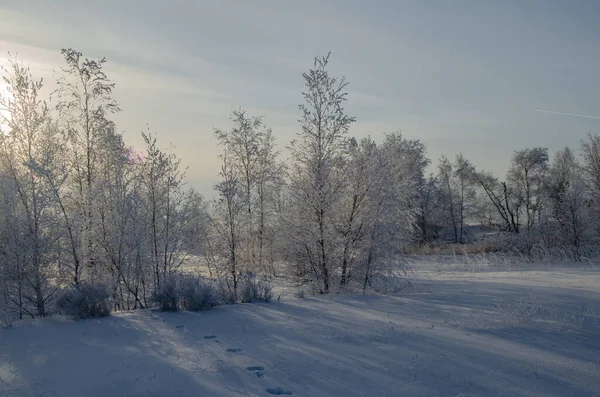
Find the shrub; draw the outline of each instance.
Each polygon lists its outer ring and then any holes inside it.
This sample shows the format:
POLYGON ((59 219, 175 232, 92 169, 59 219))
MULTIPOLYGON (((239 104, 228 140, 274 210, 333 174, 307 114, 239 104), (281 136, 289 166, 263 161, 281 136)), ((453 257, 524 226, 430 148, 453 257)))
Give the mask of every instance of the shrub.
POLYGON ((57 306, 59 311, 64 314, 81 319, 96 318, 109 316, 111 312, 111 306, 110 295, 106 286, 99 284, 88 284, 86 283, 73 286, 61 292, 57 300, 57 306))
POLYGON ((162 311, 177 311, 179 307, 179 302, 181 297, 179 285, 180 278, 176 273, 165 278, 158 288, 154 292, 150 297, 150 302, 157 304, 162 311))
POLYGON ((226 304, 233 304, 237 303, 237 299, 235 291, 230 287, 225 284, 227 283, 221 282, 219 285, 219 291, 222 301, 226 304))
POLYGON ((10 328, 19 315, 18 310, 11 307, 7 304, 0 302, 0 328, 10 328))
POLYGON ((218 290, 208 281, 199 276, 190 275, 181 273, 174 273, 164 280, 160 287, 150 297, 151 302, 156 303, 162 311, 176 311, 180 309, 191 311, 196 311, 209 309, 220 304, 222 300, 222 298, 218 290))
POLYGON ((215 307, 220 303, 221 299, 220 295, 215 287, 209 282, 200 277, 188 276, 182 275, 180 282, 180 300, 182 308, 189 311, 196 311, 209 309, 215 307))
POLYGON ((239 300, 243 303, 251 303, 254 299, 256 293, 254 283, 250 280, 245 280, 239 284, 239 293, 238 291, 239 300))
POLYGON ((248 273, 240 285, 239 297, 242 303, 250 303, 256 300, 266 302, 270 302, 273 297, 273 288, 271 283, 267 279, 259 280, 251 273, 248 273))
POLYGON ((273 296, 273 288, 272 284, 268 281, 267 280, 263 280, 258 282, 258 299, 265 302, 269 302, 272 300, 273 296))

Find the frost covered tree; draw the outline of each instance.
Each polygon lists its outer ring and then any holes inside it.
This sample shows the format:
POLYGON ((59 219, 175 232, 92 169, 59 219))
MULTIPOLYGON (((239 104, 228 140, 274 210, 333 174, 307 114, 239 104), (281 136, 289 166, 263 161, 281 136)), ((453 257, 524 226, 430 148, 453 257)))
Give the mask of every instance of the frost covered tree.
POLYGON ((453 231, 455 244, 459 242, 458 222, 458 211, 456 207, 456 197, 453 184, 453 167, 451 161, 445 156, 441 156, 438 167, 438 178, 443 189, 448 216, 449 221, 453 231))
POLYGON ((557 236, 558 244, 571 246, 575 249, 576 259, 581 259, 581 247, 590 241, 589 232, 593 217, 590 207, 590 198, 577 160, 572 150, 568 147, 556 153, 549 170, 548 183, 548 193, 552 206, 552 214, 558 225, 557 236))
POLYGON ((19 308, 20 316, 24 313, 46 316, 48 304, 53 298, 57 288, 56 282, 60 265, 60 243, 61 239, 52 191, 44 174, 56 172, 60 164, 57 157, 60 140, 45 102, 40 99, 40 92, 43 86, 42 80, 34 80, 29 69, 12 59, 4 79, 9 91, 0 95, 0 106, 7 111, 0 113, 0 122, 6 129, 0 136, 0 168, 3 178, 4 207, 0 214, 5 232, 5 237, 0 271, 4 274, 5 287, 12 285, 14 291, 5 293, 19 308))
POLYGON ((364 254, 369 248, 369 242, 371 225, 375 220, 377 203, 376 190, 381 189, 381 180, 378 176, 378 156, 376 144, 369 138, 364 139, 359 143, 353 138, 349 140, 348 157, 345 168, 346 187, 338 208, 339 214, 336 218, 337 226, 337 231, 340 236, 342 245, 340 287, 344 289, 351 279, 364 254))
POLYGON ((142 133, 146 148, 140 167, 143 197, 146 204, 147 224, 150 247, 150 259, 153 266, 154 284, 157 289, 168 275, 180 267, 185 259, 185 242, 184 235, 186 218, 183 210, 185 203, 184 179, 185 173, 180 167, 181 159, 174 154, 166 152, 158 146, 156 137, 150 133, 142 133))
POLYGON ((371 178, 373 178, 372 187, 369 191, 369 201, 370 209, 368 217, 370 236, 363 265, 358 268, 363 290, 372 285, 373 278, 378 275, 383 277, 394 274, 398 260, 406 245, 415 241, 415 230, 417 230, 421 199, 419 187, 423 182, 425 170, 429 162, 425 155, 425 146, 421 141, 404 139, 399 131, 386 135, 384 141, 380 144, 371 178))
POLYGON ((160 148, 154 135, 143 134, 146 146, 142 153, 126 146, 123 136, 108 117, 119 109, 112 96, 113 85, 103 71, 105 60, 93 61, 84 58, 80 51, 62 50, 67 65, 62 71, 56 92, 56 114, 41 98, 42 81, 34 80, 28 69, 15 62, 3 70, 8 91, 0 93, 0 224, 0 304, 16 310, 18 315, 43 316, 48 313, 49 304, 64 286, 79 291, 97 291, 109 293, 116 309, 147 308, 150 296, 188 257, 201 255, 208 229, 208 217, 205 203, 197 192, 185 190, 185 172, 176 156, 160 148))
POLYGON ((307 269, 321 284, 321 293, 329 293, 331 285, 331 273, 336 265, 336 252, 337 240, 334 218, 337 208, 341 201, 345 181, 343 176, 348 130, 355 119, 345 113, 343 106, 347 96, 346 88, 348 84, 345 79, 331 76, 328 70, 329 55, 315 58, 313 68, 303 74, 306 90, 303 94, 304 103, 298 106, 301 112, 300 123, 300 131, 296 140, 291 143, 290 186, 291 209, 294 220, 290 217, 292 228, 290 232, 295 245, 296 263, 303 269, 307 269))
POLYGON ((447 208, 448 218, 453 231, 454 243, 464 243, 464 234, 465 224, 472 212, 476 194, 473 185, 473 176, 474 168, 468 160, 460 152, 456 157, 455 162, 451 163, 447 157, 443 155, 438 166, 439 174, 438 178, 444 195, 444 201, 447 208))
MULTIPOLYGON (((589 196, 590 201, 589 204, 590 210, 594 213, 596 218, 600 215, 600 135, 590 133, 586 139, 581 141, 581 162, 582 178, 589 196)), ((600 222, 595 222, 594 227, 597 236, 600 236, 600 222)))
POLYGON ((244 201, 245 211, 240 215, 243 219, 239 220, 243 225, 240 231, 240 249, 243 254, 242 260, 247 270, 257 271, 266 269, 265 262, 270 257, 268 253, 272 251, 272 218, 273 198, 271 190, 276 190, 276 185, 281 181, 280 167, 277 162, 277 154, 271 129, 266 127, 261 117, 250 117, 243 109, 233 110, 230 119, 234 126, 229 130, 215 129, 215 135, 220 144, 227 153, 228 164, 235 169, 243 188, 237 192, 242 195, 241 199, 244 201))
MULTIPOLYGON (((99 152, 99 147, 106 136, 114 131, 114 123, 108 119, 109 115, 120 110, 112 95, 114 85, 103 71, 105 59, 95 60, 84 58, 82 53, 73 49, 65 49, 61 51, 67 66, 62 69, 62 74, 57 83, 58 87, 55 93, 57 97, 57 108, 69 147, 69 158, 71 171, 72 195, 71 204, 78 219, 72 219, 71 224, 81 224, 80 241, 77 245, 81 264, 86 266, 91 272, 97 260, 95 256, 97 249, 94 237, 94 198, 98 191, 98 169, 103 159, 99 152)), ((75 263, 75 279, 78 283, 81 275, 80 264, 75 263)))
MULTIPOLYGON (((237 168, 230 163, 227 150, 221 155, 222 163, 220 174, 220 180, 215 186, 218 196, 214 204, 213 212, 211 216, 211 222, 216 234, 215 245, 221 253, 225 265, 224 270, 220 273, 227 284, 228 289, 233 293, 233 300, 237 299, 238 287, 240 275, 240 258, 241 252, 240 245, 243 214, 246 209, 243 193, 243 186, 240 182, 237 168)), ((220 258, 215 258, 221 263, 220 258)))
POLYGON ((526 230, 529 231, 533 229, 540 210, 544 204, 544 185, 549 162, 548 151, 546 148, 538 148, 519 150, 514 153, 508 173, 508 181, 511 183, 518 198, 523 204, 524 219, 523 220, 526 230))
POLYGON ((437 176, 432 174, 428 177, 422 179, 418 186, 419 195, 418 204, 418 209, 416 225, 416 241, 421 245, 426 244, 438 238, 445 222, 445 210, 442 201, 445 198, 437 176))

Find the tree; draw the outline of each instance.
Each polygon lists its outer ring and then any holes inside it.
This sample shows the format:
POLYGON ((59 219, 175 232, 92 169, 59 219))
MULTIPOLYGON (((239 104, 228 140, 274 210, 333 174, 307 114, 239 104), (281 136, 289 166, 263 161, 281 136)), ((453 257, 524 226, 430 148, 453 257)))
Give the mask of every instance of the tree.
POLYGON ((212 217, 211 222, 217 234, 217 246, 222 247, 225 254, 226 262, 226 275, 225 279, 231 291, 233 291, 234 299, 237 299, 239 276, 239 257, 240 249, 239 244, 240 238, 241 218, 241 214, 246 208, 243 198, 236 168, 229 162, 228 154, 226 150, 221 157, 223 161, 220 174, 221 180, 215 187, 219 195, 214 205, 214 213, 212 217))
POLYGON ((185 221, 183 209, 185 202, 185 193, 183 189, 185 174, 180 168, 181 159, 172 153, 166 153, 157 146, 157 137, 149 133, 141 133, 146 145, 144 157, 141 163, 141 174, 142 190, 148 216, 148 231, 151 250, 150 258, 153 264, 154 282, 155 288, 159 288, 164 280, 175 270, 181 266, 185 259, 184 232, 185 221))
POLYGON ((452 164, 448 158, 443 155, 440 159, 438 167, 439 177, 438 177, 443 188, 448 214, 448 218, 453 231, 455 244, 459 242, 458 217, 457 210, 455 207, 455 194, 453 183, 453 168, 452 164))
POLYGON ((577 260, 581 260, 581 246, 589 240, 587 235, 591 222, 591 213, 589 207, 590 202, 584 179, 579 171, 580 167, 571 149, 567 147, 561 151, 557 152, 549 171, 548 184, 548 194, 552 204, 552 213, 558 224, 558 242, 574 247, 577 260))
MULTIPOLYGON (((57 109, 64 126, 70 147, 72 176, 76 198, 73 203, 83 226, 82 235, 84 241, 81 245, 83 250, 80 255, 84 264, 91 270, 97 260, 94 256, 96 249, 93 235, 95 223, 94 218, 93 200, 97 192, 97 174, 99 165, 103 160, 99 154, 98 147, 105 136, 114 130, 114 125, 107 116, 120 110, 117 103, 112 96, 114 85, 107 77, 103 70, 105 59, 91 60, 84 58, 81 52, 71 49, 63 49, 61 52, 68 66, 62 69, 63 74, 57 82, 58 88, 55 92, 58 98, 57 109)), ((80 271, 76 263, 75 280, 79 283, 80 271)))
POLYGON ((417 218, 417 240, 420 245, 426 244, 438 238, 439 234, 443 227, 445 215, 445 211, 442 202, 443 198, 442 188, 440 187, 439 180, 436 176, 432 174, 427 179, 423 178, 422 182, 418 186, 419 196, 419 200, 417 218))
POLYGON ((369 138, 363 139, 359 144, 353 137, 349 142, 349 156, 346 166, 345 178, 347 178, 346 191, 340 203, 340 215, 337 228, 341 238, 343 247, 341 257, 341 272, 340 287, 345 288, 352 277, 354 264, 362 259, 362 253, 365 249, 365 241, 369 236, 369 224, 376 220, 371 218, 374 214, 370 211, 372 207, 370 200, 374 190, 382 187, 377 185, 380 181, 377 177, 377 145, 369 138))
POLYGON ((464 243, 464 234, 465 222, 471 214, 474 204, 476 194, 474 188, 474 168, 470 162, 460 152, 457 156, 453 165, 444 155, 440 160, 439 168, 439 180, 443 189, 448 213, 448 217, 454 234, 454 243, 464 243))
POLYGON ((483 216, 488 219, 491 225, 495 226, 501 230, 517 234, 521 231, 519 217, 520 213, 521 201, 516 198, 513 189, 507 183, 501 181, 490 173, 483 171, 473 171, 473 178, 483 191, 486 198, 487 197, 492 206, 491 213, 496 213, 496 216, 490 215, 483 216))
POLYGON ((301 112, 300 124, 301 128, 297 139, 291 143, 291 182, 290 191, 295 213, 300 217, 294 225, 295 241, 304 249, 298 250, 299 256, 298 261, 309 264, 314 275, 322 284, 321 293, 330 293, 330 274, 335 265, 335 254, 336 242, 333 217, 343 191, 344 181, 342 174, 344 167, 347 132, 355 119, 345 114, 343 106, 347 96, 346 88, 348 84, 345 79, 330 76, 328 69, 329 55, 315 58, 313 68, 303 75, 306 91, 302 93, 305 103, 298 106, 301 112))
MULTIPOLYGON (((587 140, 582 140, 581 144, 582 164, 581 162, 582 177, 590 198, 590 209, 596 216, 600 215, 600 135, 590 133, 587 138, 587 140)), ((600 235, 600 223, 596 222, 595 226, 597 235, 600 235)))
POLYGON ((232 111, 231 119, 234 127, 230 130, 215 129, 215 134, 220 144, 227 153, 227 160, 230 166, 234 168, 243 186, 243 199, 246 210, 240 216, 244 217, 240 221, 243 225, 240 231, 240 248, 244 255, 243 259, 247 267, 255 271, 259 267, 265 270, 264 264, 267 236, 270 230, 269 217, 272 197, 268 194, 268 190, 274 186, 280 178, 279 167, 276 160, 277 153, 274 144, 274 138, 270 129, 265 126, 262 117, 249 117, 243 109, 232 111))
POLYGON ((537 216, 543 204, 544 196, 543 192, 546 174, 548 167, 548 150, 545 148, 538 148, 519 150, 514 153, 508 173, 508 181, 512 184, 518 198, 523 204, 525 226, 527 231, 531 231, 536 221, 537 216))
POLYGON ((458 214, 458 243, 464 243, 464 234, 465 222, 471 215, 473 209, 476 196, 476 193, 473 187, 473 179, 474 167, 460 152, 456 157, 453 177, 456 185, 458 214))
POLYGON ((6 179, 5 192, 10 194, 5 197, 6 208, 4 224, 11 235, 9 239, 13 246, 5 252, 4 270, 12 272, 13 280, 17 285, 17 296, 15 301, 21 313, 29 311, 24 308, 26 304, 34 307, 37 314, 44 317, 47 313, 47 305, 53 298, 57 288, 51 284, 49 279, 58 275, 60 248, 60 235, 56 229, 55 205, 50 188, 42 175, 57 168, 56 155, 58 149, 56 129, 50 119, 49 109, 39 96, 43 85, 42 80, 34 81, 28 68, 22 66, 16 61, 11 59, 11 66, 4 79, 10 95, 0 95, 0 106, 8 110, 8 114, 0 113, 0 123, 7 126, 7 132, 0 135, 0 166, 6 179))
POLYGON ((393 267, 397 262, 404 246, 414 240, 415 233, 419 211, 420 194, 419 187, 423 182, 425 169, 430 162, 425 156, 425 145, 418 140, 405 140, 398 131, 387 135, 377 151, 377 157, 373 165, 372 182, 369 191, 369 209, 367 213, 367 227, 369 239, 365 250, 364 263, 359 269, 363 282, 363 290, 369 286, 376 275, 384 277, 389 273, 393 274, 398 269, 393 267))

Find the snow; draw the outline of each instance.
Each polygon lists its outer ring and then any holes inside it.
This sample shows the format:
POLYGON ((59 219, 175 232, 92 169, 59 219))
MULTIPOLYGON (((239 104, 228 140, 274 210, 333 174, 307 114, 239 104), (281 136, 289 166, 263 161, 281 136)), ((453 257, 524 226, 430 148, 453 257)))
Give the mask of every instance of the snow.
POLYGON ((412 288, 394 296, 370 295, 337 295, 299 299, 287 295, 279 302, 225 306, 199 313, 161 313, 150 310, 120 313, 104 319, 79 321, 58 317, 19 322, 13 328, 0 330, 0 397, 33 396, 268 396, 273 395, 320 396, 596 396, 600 388, 600 273, 580 270, 551 269, 546 271, 484 272, 470 274, 436 272, 414 273, 412 288))

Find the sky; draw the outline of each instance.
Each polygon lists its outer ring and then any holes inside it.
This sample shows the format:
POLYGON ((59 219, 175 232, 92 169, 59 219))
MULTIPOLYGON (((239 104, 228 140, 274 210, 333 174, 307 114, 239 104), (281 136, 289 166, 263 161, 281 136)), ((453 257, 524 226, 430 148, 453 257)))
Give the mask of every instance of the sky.
POLYGON ((551 154, 567 145, 577 148, 589 132, 600 133, 600 2, 539 0, 515 1, 458 0, 454 1, 346 0, 223 0, 219 1, 109 0, 95 2, 75 0, 0 0, 0 63, 5 64, 8 50, 30 66, 35 76, 45 77, 50 92, 56 71, 63 65, 60 48, 75 48, 91 59, 107 57, 106 72, 116 85, 115 97, 124 111, 113 117, 128 143, 141 148, 141 132, 149 126, 165 147, 170 144, 188 168, 188 183, 210 198, 219 168, 217 143, 213 135, 214 128, 229 129, 229 113, 240 106, 251 115, 261 116, 274 133, 285 159, 287 144, 296 137, 303 84, 302 73, 311 67, 314 56, 331 53, 330 73, 345 76, 350 84, 346 111, 357 119, 349 134, 381 140, 385 132, 401 131, 405 137, 425 141, 434 167, 442 154, 452 158, 461 151, 476 167, 504 176, 514 150, 537 146, 549 147, 551 154))

